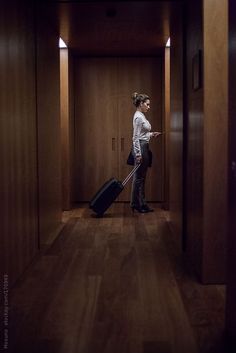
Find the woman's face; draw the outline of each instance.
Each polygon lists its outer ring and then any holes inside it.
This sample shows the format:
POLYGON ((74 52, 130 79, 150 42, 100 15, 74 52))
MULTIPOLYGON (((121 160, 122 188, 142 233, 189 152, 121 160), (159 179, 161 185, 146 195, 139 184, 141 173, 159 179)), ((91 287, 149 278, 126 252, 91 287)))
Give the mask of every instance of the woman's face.
POLYGON ((145 102, 141 102, 140 107, 142 112, 145 113, 150 109, 150 101, 148 98, 145 102))

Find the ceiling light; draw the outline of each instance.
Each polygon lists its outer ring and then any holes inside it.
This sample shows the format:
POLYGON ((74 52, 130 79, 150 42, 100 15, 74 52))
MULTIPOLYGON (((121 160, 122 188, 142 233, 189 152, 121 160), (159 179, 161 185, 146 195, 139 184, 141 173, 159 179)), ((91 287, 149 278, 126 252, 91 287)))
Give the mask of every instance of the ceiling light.
POLYGON ((67 48, 67 46, 61 37, 60 39, 59 37, 59 48, 67 48))

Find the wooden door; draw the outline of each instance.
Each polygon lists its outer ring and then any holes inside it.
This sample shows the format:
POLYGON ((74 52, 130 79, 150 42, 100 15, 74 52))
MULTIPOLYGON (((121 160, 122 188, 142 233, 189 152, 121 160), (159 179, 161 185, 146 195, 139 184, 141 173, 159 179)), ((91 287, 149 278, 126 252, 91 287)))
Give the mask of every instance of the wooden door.
POLYGON ((118 175, 117 150, 117 133, 118 127, 116 87, 117 87, 117 77, 116 60, 109 58, 82 58, 77 60, 75 72, 75 170, 75 201, 89 201, 97 191, 100 186, 109 178, 114 175, 118 175))
MULTIPOLYGON (((127 157, 132 145, 133 119, 133 115, 136 109, 132 101, 131 96, 133 92, 145 93, 151 96, 151 108, 147 116, 152 126, 152 131, 162 131, 162 58, 118 58, 118 85, 117 89, 118 95, 119 136, 119 176, 122 180, 132 168, 126 164, 127 157)), ((163 154, 164 142, 163 137, 150 140, 150 148, 153 153, 153 166, 148 171, 146 185, 146 199, 150 201, 163 201, 163 190, 164 186, 163 175, 163 154)), ((126 201, 130 200, 131 184, 130 182, 118 200, 126 201)))
MULTIPOLYGON (((162 71, 160 58, 85 58, 77 60, 75 79, 75 195, 75 201, 88 201, 108 178, 115 176, 122 181, 132 168, 125 163, 132 145, 133 117, 135 110, 131 97, 134 91, 150 94, 152 108, 148 116, 154 130, 162 130, 162 86, 162 71)), ((163 148, 162 138, 152 141, 150 145, 154 155, 152 168, 148 171, 146 190, 147 201, 163 201, 163 148)), ((131 182, 130 182, 120 196, 119 201, 130 201, 131 182)))

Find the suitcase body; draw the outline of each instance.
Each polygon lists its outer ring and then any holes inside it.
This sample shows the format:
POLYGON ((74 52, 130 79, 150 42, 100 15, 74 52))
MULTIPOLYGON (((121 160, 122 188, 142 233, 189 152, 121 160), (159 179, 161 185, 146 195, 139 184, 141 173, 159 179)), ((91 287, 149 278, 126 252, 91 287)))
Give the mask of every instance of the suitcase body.
POLYGON ((102 216, 104 213, 116 199, 122 191, 123 190, 126 183, 127 183, 139 166, 136 166, 127 177, 123 182, 120 181, 115 178, 112 178, 107 181, 98 191, 92 199, 89 206, 93 211, 97 213, 98 216, 102 216))
POLYGON ((90 208, 94 211, 99 215, 103 215, 103 214, 115 200, 119 195, 124 188, 123 183, 114 178, 112 178, 106 182, 98 191, 90 203, 90 208))

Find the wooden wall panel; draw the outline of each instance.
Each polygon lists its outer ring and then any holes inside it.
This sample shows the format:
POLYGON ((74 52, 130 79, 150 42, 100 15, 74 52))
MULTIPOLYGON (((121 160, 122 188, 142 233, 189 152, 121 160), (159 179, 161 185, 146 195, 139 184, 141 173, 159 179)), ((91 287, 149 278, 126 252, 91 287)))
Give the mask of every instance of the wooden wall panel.
POLYGON ((187 256, 203 283, 220 283, 225 282, 226 240, 227 222, 226 218, 227 190, 227 106, 227 7, 225 1, 212 2, 200 0, 188 5, 186 12, 187 16, 187 37, 186 50, 187 72, 186 108, 187 116, 186 123, 187 135, 187 169, 185 191, 187 196, 186 201, 186 250, 187 256), (199 71, 200 87, 196 88, 193 81, 194 61, 195 55, 200 55, 200 64, 199 71))
POLYGON ((60 101, 61 123, 61 153, 62 175, 62 210, 69 210, 71 206, 70 193, 71 188, 71 184, 70 163, 71 163, 70 156, 70 119, 69 108, 70 110, 69 101, 69 62, 68 49, 64 48, 60 50, 60 101))
POLYGON ((109 58, 82 58, 76 60, 75 77, 75 168, 75 201, 89 201, 103 183, 113 175, 118 175, 118 167, 117 163, 118 147, 117 133, 118 129, 117 105, 116 92, 117 80, 116 61, 109 58))
POLYGON ((60 226, 62 210, 61 198, 61 147, 60 106, 60 70, 59 49, 58 44, 59 36, 53 26, 47 19, 47 9, 44 5, 37 7, 37 112, 38 134, 38 164, 39 186, 39 199, 40 243, 42 244, 47 243, 60 226))
POLYGON ((227 111, 228 97, 227 85, 228 79, 228 5, 226 0, 209 1, 205 0, 204 5, 204 111, 204 207, 204 220, 203 271, 202 278, 204 282, 225 282, 226 244, 227 222, 227 166, 228 162, 227 158, 228 124, 228 109, 227 111))
POLYGON ((182 6, 173 5, 173 16, 171 22, 171 53, 170 57, 171 71, 171 85, 170 130, 170 191, 169 199, 170 205, 170 223, 178 237, 182 237, 183 186, 183 108, 183 44, 182 37, 183 33, 182 22, 182 6))
POLYGON ((75 191, 75 167, 74 163, 75 159, 74 153, 75 153, 74 149, 75 143, 75 98, 74 100, 75 94, 75 58, 69 49, 68 56, 68 62, 69 88, 68 86, 69 92, 69 147, 70 163, 69 161, 70 167, 70 172, 69 170, 70 178, 70 204, 72 205, 74 199, 75 191))
POLYGON ((170 180, 169 182, 170 174, 170 154, 169 150, 170 146, 170 48, 166 48, 165 50, 164 67, 165 72, 164 77, 164 95, 165 99, 164 106, 164 116, 165 114, 164 123, 164 129, 165 133, 164 137, 165 149, 165 167, 164 169, 165 173, 164 194, 164 198, 165 202, 164 205, 165 209, 169 210, 169 198, 170 180))
POLYGON ((236 162, 236 98, 235 100, 236 92, 236 45, 235 47, 236 39, 236 4, 234 0, 229 0, 229 72, 228 70, 230 79, 228 82, 229 94, 229 125, 228 129, 229 137, 229 156, 228 171, 229 175, 228 194, 228 246, 227 277, 226 308, 226 330, 231 346, 234 346, 234 350, 236 350, 236 288, 236 236, 235 238, 236 230, 236 174, 235 170, 236 162))
POLYGON ((202 85, 197 89, 193 89, 193 58, 200 53, 202 53, 203 45, 202 10, 202 1, 200 0, 188 4, 186 9, 187 19, 186 53, 187 71, 186 104, 187 104, 186 131, 187 143, 186 156, 186 184, 184 185, 186 196, 186 251, 188 258, 200 278, 202 273, 203 243, 203 155, 203 126, 204 122, 203 101, 203 89, 202 85))
POLYGON ((0 253, 1 263, 1 272, 8 275, 8 284, 12 285, 32 260, 38 250, 38 226, 37 203, 37 174, 36 151, 36 123, 35 48, 34 13, 30 3, 13 1, 9 2, 1 1, 0 24, 1 47, 0 52, 0 68, 1 72, 0 87, 1 96, 0 107, 0 147, 1 179, 0 183, 1 207, 0 253))

